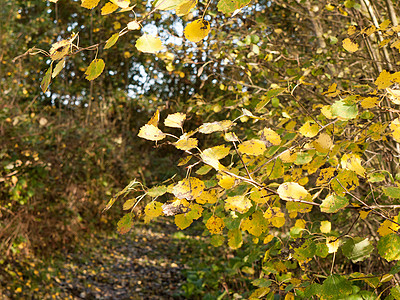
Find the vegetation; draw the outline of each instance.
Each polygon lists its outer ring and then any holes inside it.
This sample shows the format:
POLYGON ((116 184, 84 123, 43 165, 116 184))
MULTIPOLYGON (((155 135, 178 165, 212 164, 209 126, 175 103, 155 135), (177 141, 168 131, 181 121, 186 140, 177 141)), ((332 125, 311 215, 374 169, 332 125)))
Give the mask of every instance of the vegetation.
POLYGON ((133 3, 127 0, 88 0, 64 2, 52 1, 6 1, 0 34, 2 39, 0 82, 3 93, 1 111, 1 211, 0 234, 4 265, 59 247, 99 228, 117 226, 119 234, 126 234, 142 220, 147 223, 170 218, 181 231, 188 228, 201 236, 187 245, 199 253, 186 256, 187 278, 181 291, 185 298, 306 299, 400 299, 400 145, 400 69, 400 3, 390 0, 353 0, 324 2, 311 0, 231 1, 161 0, 133 3))

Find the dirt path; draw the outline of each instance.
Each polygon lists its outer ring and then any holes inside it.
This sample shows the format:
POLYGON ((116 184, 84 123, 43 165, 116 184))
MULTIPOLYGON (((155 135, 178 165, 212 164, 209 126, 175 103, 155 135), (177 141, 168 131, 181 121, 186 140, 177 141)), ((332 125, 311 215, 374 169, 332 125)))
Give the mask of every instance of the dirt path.
POLYGON ((180 254, 184 246, 182 240, 173 238, 173 234, 176 230, 174 225, 159 224, 150 226, 140 225, 128 234, 110 237, 103 235, 97 236, 86 245, 79 252, 66 254, 64 263, 58 270, 58 274, 52 278, 59 287, 60 292, 56 297, 60 299, 184 299, 180 292, 180 287, 185 281, 182 272, 183 266, 180 261, 180 254))

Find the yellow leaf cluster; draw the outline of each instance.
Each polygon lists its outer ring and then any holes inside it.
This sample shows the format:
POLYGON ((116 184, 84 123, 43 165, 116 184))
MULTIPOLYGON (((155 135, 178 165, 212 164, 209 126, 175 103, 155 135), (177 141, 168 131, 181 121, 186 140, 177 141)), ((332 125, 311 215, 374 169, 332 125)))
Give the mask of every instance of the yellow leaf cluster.
POLYGON ((285 218, 284 214, 279 207, 271 207, 267 209, 267 210, 264 214, 264 218, 268 220, 271 224, 273 226, 278 228, 282 227, 285 223, 285 218))
POLYGON ((220 234, 225 226, 225 224, 222 218, 211 216, 207 221, 205 225, 212 235, 213 234, 220 234))

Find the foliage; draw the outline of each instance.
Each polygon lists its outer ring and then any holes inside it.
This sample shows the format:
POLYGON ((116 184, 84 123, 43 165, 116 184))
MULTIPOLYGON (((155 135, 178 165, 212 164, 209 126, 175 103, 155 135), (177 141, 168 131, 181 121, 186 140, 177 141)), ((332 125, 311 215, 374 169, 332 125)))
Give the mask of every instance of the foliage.
MULTIPOLYGON (((48 90, 51 80, 56 81, 63 64, 52 67, 58 60, 76 57, 80 59, 89 81, 99 77, 104 82, 110 73, 103 74, 108 56, 120 53, 116 47, 124 47, 122 36, 132 36, 138 52, 158 54, 147 59, 157 65, 159 61, 166 71, 152 72, 152 87, 140 91, 161 100, 166 95, 175 102, 173 114, 167 110, 161 118, 156 104, 146 106, 146 115, 151 109, 156 112, 147 124, 141 124, 137 136, 154 142, 163 150, 169 147, 185 156, 177 164, 187 169, 186 176, 177 177, 148 189, 146 182, 129 186, 110 200, 108 209, 119 199, 124 199, 123 207, 129 212, 119 221, 119 232, 125 233, 134 225, 135 209, 142 205, 145 220, 150 221, 162 215, 172 216, 180 230, 200 221, 205 224, 203 233, 215 247, 229 247, 237 259, 246 288, 229 283, 209 289, 219 289, 219 294, 239 294, 243 297, 272 299, 278 295, 290 299, 348 299, 398 298, 400 249, 399 232, 399 161, 400 121, 398 116, 400 73, 395 62, 399 59, 399 29, 396 2, 390 0, 362 1, 334 1, 328 4, 310 0, 258 1, 249 5, 248 1, 219 1, 214 9, 209 1, 201 12, 191 12, 197 1, 155 1, 151 10, 145 14, 145 5, 141 3, 134 7, 121 0, 103 4, 101 15, 111 14, 110 18, 97 15, 97 20, 109 20, 113 16, 127 25, 117 32, 109 33, 104 41, 80 47, 74 34, 52 44, 49 52, 39 50, 50 58, 42 82, 43 91, 48 90), (172 23, 165 10, 174 10, 187 23, 182 33, 189 42, 171 46, 162 41, 172 23), (136 33, 152 17, 160 29, 158 35, 136 33), (88 59, 83 56, 83 50, 96 49, 96 54, 88 59), (168 79, 158 81, 158 74, 170 72, 168 79), (256 258, 246 265, 252 251, 257 253, 256 258)), ((82 8, 96 10, 101 1, 82 1, 82 8)), ((186 291, 190 296, 194 287, 188 285, 186 291)), ((169 108, 169 100, 160 102, 169 108)))

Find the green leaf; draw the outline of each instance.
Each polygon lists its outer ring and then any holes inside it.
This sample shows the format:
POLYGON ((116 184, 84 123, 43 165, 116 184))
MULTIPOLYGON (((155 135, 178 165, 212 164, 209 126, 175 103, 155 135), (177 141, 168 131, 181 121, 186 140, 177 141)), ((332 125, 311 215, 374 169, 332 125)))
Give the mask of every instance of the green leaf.
POLYGON ((124 189, 120 191, 111 198, 106 206, 103 210, 103 212, 111 208, 111 207, 120 196, 124 194, 123 198, 124 197, 128 194, 129 194, 130 190, 132 190, 134 185, 138 184, 139 182, 135 179, 131 181, 124 189))
POLYGON ((107 41, 104 47, 104 49, 108 49, 112 47, 117 41, 119 37, 119 33, 116 33, 112 35, 107 41))
POLYGON ((129 232, 133 225, 133 213, 128 213, 118 221, 117 225, 118 227, 118 229, 117 229, 120 234, 124 234, 128 232, 129 232))
POLYGON ((95 79, 103 72, 105 65, 104 61, 101 59, 94 59, 90 64, 85 73, 86 77, 86 79, 90 81, 95 79))
POLYGON ((241 8, 245 6, 251 2, 251 0, 220 0, 217 6, 218 10, 225 14, 229 14, 234 12, 236 10, 241 8))
POLYGON ((351 285, 350 282, 343 277, 338 275, 330 275, 323 283, 321 287, 320 294, 321 298, 326 299, 346 299, 346 295, 347 296, 351 294, 353 290, 351 285))
POLYGON ((147 195, 149 195, 151 197, 157 197, 162 195, 166 193, 167 191, 167 187, 164 185, 160 185, 162 186, 158 186, 152 187, 152 188, 148 190, 147 195))
POLYGON ((304 262, 313 257, 315 254, 317 248, 315 242, 311 240, 307 240, 301 247, 297 248, 294 249, 294 252, 293 257, 300 262, 304 262))
POLYGON ((321 211, 321 212, 330 213, 335 213, 341 209, 347 206, 349 202, 347 198, 343 196, 344 197, 333 194, 330 194, 323 200, 320 207, 321 211))
POLYGON ((354 263, 361 261, 369 257, 372 252, 373 252, 374 248, 371 242, 366 238, 364 239, 359 237, 352 239, 348 239, 341 247, 343 254, 354 263))
POLYGON ((386 235, 379 240, 377 248, 378 248, 378 253, 379 253, 381 257, 385 258, 387 261, 400 260, 400 237, 399 235, 395 233, 391 233, 391 234, 386 235))
POLYGON ((367 179, 368 177, 368 182, 374 183, 379 182, 381 182, 385 180, 385 173, 387 173, 383 171, 379 171, 377 172, 368 174, 367 179))
MULTIPOLYGON (((276 88, 268 91, 265 95, 261 97, 261 101, 257 104, 255 109, 256 111, 257 112, 263 108, 270 100, 271 98, 275 97, 280 94, 287 89, 283 88, 276 88)), ((220 2, 221 4, 221 1, 220 2)))
POLYGON ((338 100, 340 101, 336 101, 331 107, 333 115, 338 117, 344 120, 348 120, 356 118, 358 114, 358 109, 356 104, 349 101, 343 100, 338 100))
POLYGON ((385 195, 392 198, 399 199, 400 199, 400 188, 398 187, 382 187, 382 189, 385 195))
POLYGON ((46 72, 42 80, 41 84, 41 88, 44 94, 47 90, 51 80, 52 68, 52 62, 49 68, 46 72))
POLYGON ((240 248, 243 243, 241 231, 238 229, 233 229, 235 230, 230 230, 228 233, 228 244, 232 249, 236 249, 240 248))
POLYGON ((210 242, 214 247, 218 247, 223 245, 224 240, 224 236, 222 235, 213 235, 210 242))
POLYGON ((391 287, 390 293, 391 291, 390 295, 394 297, 396 300, 400 300, 400 286, 398 285, 394 286, 392 289, 391 287))

